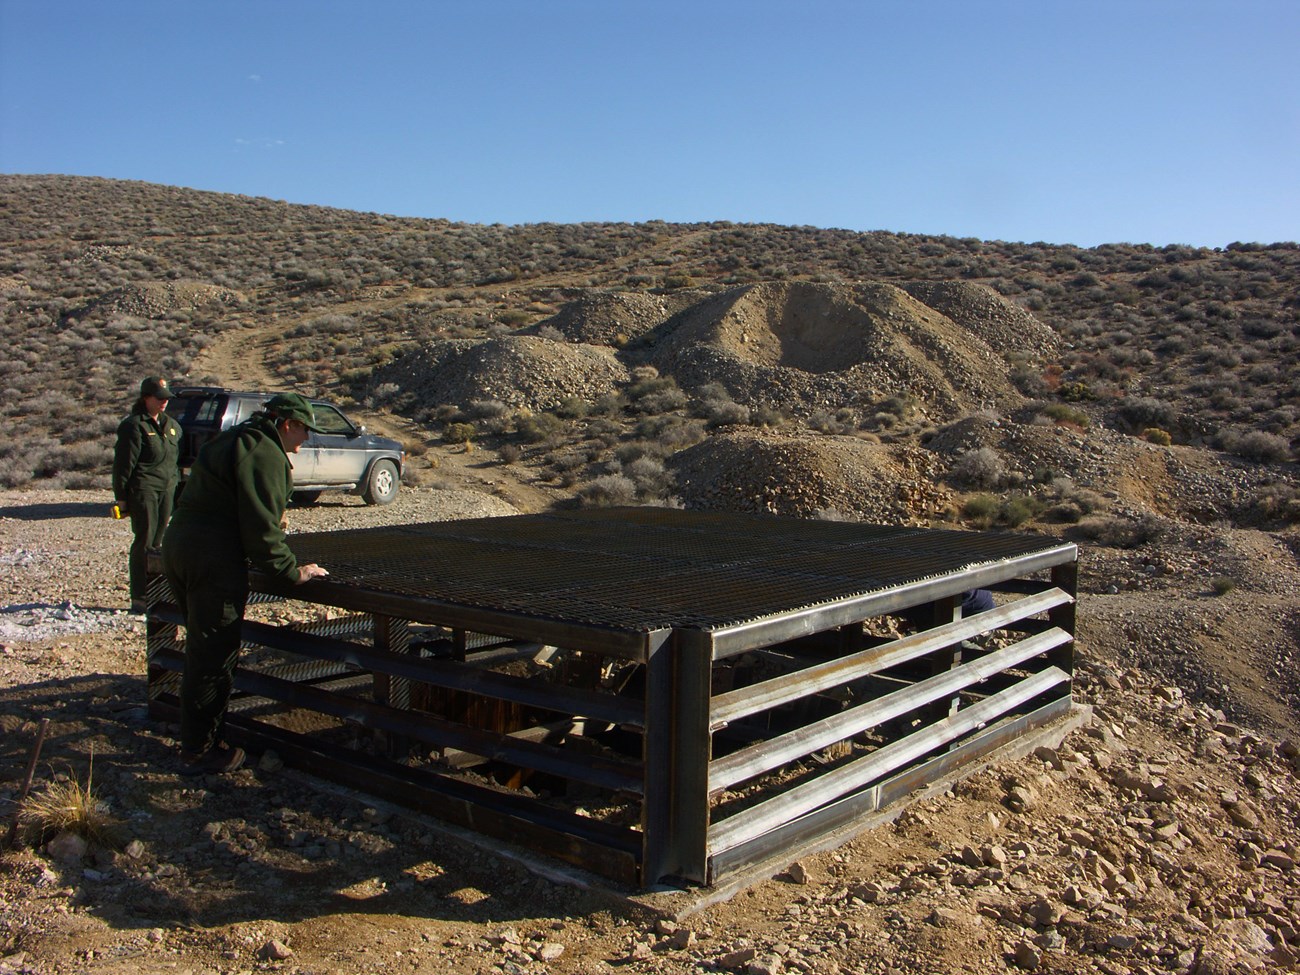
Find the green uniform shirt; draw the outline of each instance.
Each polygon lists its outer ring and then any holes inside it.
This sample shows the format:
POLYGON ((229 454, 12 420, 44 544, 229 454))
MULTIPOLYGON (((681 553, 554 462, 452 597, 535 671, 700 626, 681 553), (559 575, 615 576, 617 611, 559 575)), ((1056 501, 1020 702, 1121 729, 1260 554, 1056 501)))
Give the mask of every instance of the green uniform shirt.
POLYGON ((163 411, 156 421, 145 412, 143 405, 138 403, 118 427, 112 478, 113 493, 118 502, 127 502, 129 494, 140 489, 163 491, 173 491, 179 479, 179 459, 182 431, 176 421, 163 411))
POLYGON ((292 468, 271 418, 261 414, 220 434, 201 448, 167 531, 164 549, 181 544, 197 558, 213 558, 238 549, 253 567, 288 582, 298 581, 298 566, 280 523, 293 489, 292 468))

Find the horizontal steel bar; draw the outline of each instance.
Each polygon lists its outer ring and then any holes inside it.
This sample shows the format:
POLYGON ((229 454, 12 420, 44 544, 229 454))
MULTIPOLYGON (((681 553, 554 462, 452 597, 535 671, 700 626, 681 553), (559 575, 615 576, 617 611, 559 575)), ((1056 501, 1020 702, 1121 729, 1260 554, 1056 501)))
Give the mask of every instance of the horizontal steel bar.
POLYGON ((259 623, 246 623, 244 628, 264 645, 275 646, 295 652, 340 661, 368 670, 381 672, 448 689, 459 690, 563 713, 640 727, 643 721, 642 709, 634 701, 551 682, 542 682, 490 672, 468 663, 383 651, 353 643, 306 635, 259 623))
MULTIPOLYGON (((497 791, 442 774, 434 769, 409 767, 380 757, 355 751, 242 716, 231 715, 226 724, 231 742, 250 747, 273 747, 286 763, 367 793, 383 797, 479 833, 516 843, 625 883, 638 882, 641 832, 554 808, 516 792, 497 791)), ((159 716, 174 721, 180 712, 173 706, 158 705, 159 716)))
POLYGON ((918 766, 910 767, 880 783, 879 796, 882 807, 901 800, 932 782, 935 777, 965 766, 989 753, 1012 743, 1029 731, 1042 726, 1069 712, 1075 706, 1069 695, 1056 698, 1033 710, 992 724, 976 734, 966 738, 918 766))
POLYGON ((1063 604, 1073 602, 1073 598, 1059 589, 1052 589, 997 607, 992 610, 917 633, 862 651, 715 696, 711 705, 711 725, 714 731, 737 719, 839 686, 1027 617, 1044 612, 1063 604))
POLYGON ((572 759, 551 746, 513 739, 503 735, 475 730, 422 712, 396 709, 357 698, 339 696, 310 687, 276 679, 254 671, 236 668, 233 685, 239 690, 342 719, 360 726, 396 733, 439 747, 452 747, 491 759, 611 790, 640 794, 643 788, 643 774, 639 765, 588 755, 572 759))
POLYGON ((797 759, 959 691, 1071 641, 1071 635, 1060 630, 1052 630, 957 666, 927 679, 760 743, 739 750, 712 763, 709 772, 709 790, 711 794, 797 759))
POLYGON ((1068 686, 1069 676, 1058 668, 1050 667, 1021 681, 1013 687, 927 726, 864 757, 715 823, 709 830, 709 851, 724 850, 747 841, 852 791, 866 786, 892 771, 996 719, 1014 708, 1062 683, 1068 686))
MULTIPOLYGON (((380 650, 348 641, 245 620, 243 638, 253 644, 346 664, 365 670, 546 709, 568 715, 592 718, 639 729, 644 721, 641 706, 633 700, 548 682, 544 683, 485 671, 471 664, 380 650)), ((173 609, 160 612, 162 618, 183 624, 181 615, 173 609)))
POLYGON ((711 631, 714 659, 721 659, 754 649, 882 615, 908 609, 974 588, 981 588, 1077 560, 1077 545, 1062 544, 1027 555, 1005 558, 991 564, 819 606, 711 631))
POLYGON ((856 791, 783 824, 749 841, 717 852, 709 857, 708 883, 717 884, 733 874, 781 856, 784 863, 802 857, 807 850, 819 848, 817 841, 846 828, 869 829, 886 820, 892 803, 918 790, 942 781, 944 777, 977 763, 1008 743, 1058 718, 1072 707, 1070 698, 1064 697, 1030 713, 1002 720, 944 752, 866 789, 856 791))

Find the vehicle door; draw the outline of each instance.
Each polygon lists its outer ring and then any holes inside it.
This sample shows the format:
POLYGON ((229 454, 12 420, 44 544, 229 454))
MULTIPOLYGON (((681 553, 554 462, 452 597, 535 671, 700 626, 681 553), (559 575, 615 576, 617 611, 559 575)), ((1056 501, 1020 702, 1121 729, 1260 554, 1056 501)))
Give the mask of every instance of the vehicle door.
POLYGON ((311 433, 295 459, 295 484, 330 485, 353 484, 358 482, 365 464, 366 452, 357 448, 357 439, 362 431, 339 410, 329 403, 313 402, 315 421, 320 430, 311 433), (297 458, 306 459, 308 466, 299 476, 297 458))

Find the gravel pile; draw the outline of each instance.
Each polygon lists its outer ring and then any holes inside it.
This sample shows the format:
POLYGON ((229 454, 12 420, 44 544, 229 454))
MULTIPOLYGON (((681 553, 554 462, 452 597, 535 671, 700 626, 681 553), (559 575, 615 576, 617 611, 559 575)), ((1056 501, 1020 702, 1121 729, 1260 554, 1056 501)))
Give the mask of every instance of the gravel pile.
POLYGON ((934 480, 934 458, 919 448, 876 444, 849 437, 829 437, 805 433, 781 434, 744 430, 718 434, 668 459, 677 479, 678 496, 691 508, 773 513, 803 517, 852 514, 856 519, 883 524, 907 524, 940 511, 950 495, 934 480))
POLYGON ((374 372, 374 385, 395 383, 403 392, 412 395, 417 406, 436 407, 445 404, 465 406, 476 400, 497 400, 509 406, 541 411, 550 409, 572 396, 592 402, 628 380, 628 371, 608 348, 574 344, 533 336, 511 336, 484 340, 454 339, 435 341, 374 372))

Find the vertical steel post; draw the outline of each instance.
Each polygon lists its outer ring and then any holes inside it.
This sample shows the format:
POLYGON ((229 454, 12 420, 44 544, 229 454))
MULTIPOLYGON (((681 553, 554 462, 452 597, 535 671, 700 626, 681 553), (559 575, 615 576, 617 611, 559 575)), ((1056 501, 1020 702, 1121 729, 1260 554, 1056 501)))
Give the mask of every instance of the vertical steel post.
MULTIPOLYGON (((376 613, 373 617, 373 640, 376 649, 397 653, 409 653, 411 648, 409 624, 407 620, 376 613)), ((374 697, 377 703, 385 704, 391 707, 407 710, 411 707, 411 682, 408 678, 396 677, 376 673, 374 677, 374 697)), ((390 757, 403 757, 410 746, 409 740, 381 732, 379 734, 387 738, 387 751, 390 757)))
MULTIPOLYGON (((959 602, 957 596, 948 596, 933 601, 924 608, 924 628, 927 629, 951 623, 960 617, 959 602)), ((933 674, 938 674, 955 668, 962 663, 962 653, 960 645, 955 645, 949 648, 935 652, 931 659, 931 669, 933 674)), ((961 696, 955 695, 947 701, 939 700, 932 705, 929 712, 929 722, 937 722, 958 712, 961 696)))
POLYGON ((673 631, 670 639, 654 634, 647 650, 647 683, 644 758, 643 850, 642 883, 649 886, 668 876, 707 884, 708 770, 711 753, 709 714, 712 651, 710 637, 700 630, 673 631))
MULTIPOLYGON (((1051 584, 1072 596, 1071 602, 1049 609, 1048 616, 1050 624, 1063 630, 1073 637, 1076 629, 1076 620, 1078 581, 1078 562, 1077 560, 1055 566, 1051 570, 1051 584)), ((1074 669, 1074 642, 1072 640, 1048 653, 1048 659, 1051 664, 1059 668, 1071 676, 1071 694, 1074 669)))

